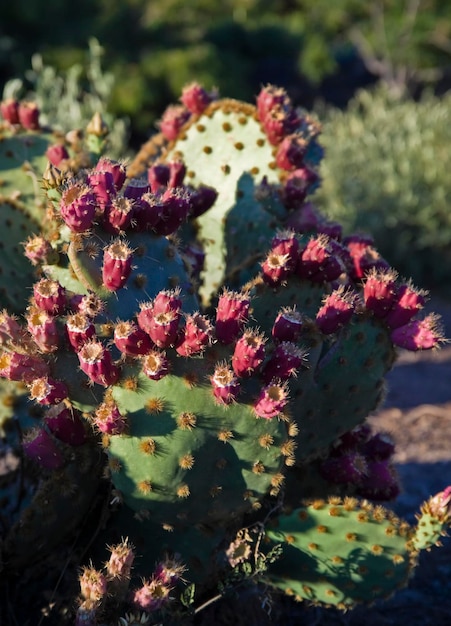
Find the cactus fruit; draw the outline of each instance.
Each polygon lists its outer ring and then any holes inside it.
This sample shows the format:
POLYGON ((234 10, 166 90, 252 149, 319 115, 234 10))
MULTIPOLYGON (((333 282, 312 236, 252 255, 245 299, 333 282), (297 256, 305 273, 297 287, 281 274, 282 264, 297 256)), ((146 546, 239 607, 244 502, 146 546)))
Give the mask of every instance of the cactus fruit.
MULTIPOLYGON (((448 523, 448 493, 424 506, 421 523, 423 538, 380 506, 338 497, 348 494, 381 502, 395 497, 398 490, 390 440, 369 432, 364 419, 383 399, 385 375, 395 363, 397 346, 413 350, 436 348, 443 340, 436 315, 420 318, 426 294, 401 281, 366 236, 343 236, 340 225, 326 221, 305 198, 320 180, 315 168, 322 155, 317 139, 318 128, 308 115, 296 111, 283 91, 269 86, 261 91, 256 106, 220 98, 194 84, 184 91, 181 108, 170 109, 162 119, 158 162, 146 163, 146 150, 157 151, 154 141, 129 168, 105 156, 76 173, 63 165, 67 154, 53 149, 50 158, 60 163, 47 174, 46 210, 52 218, 52 237, 36 235, 24 252, 38 272, 21 322, 5 311, 0 318, 0 376, 24 386, 42 413, 21 447, 44 477, 21 511, 22 522, 12 527, 2 548, 9 564, 24 563, 23 532, 32 539, 43 515, 41 485, 51 505, 50 521, 62 507, 71 529, 97 492, 100 458, 107 462, 106 475, 113 488, 112 524, 144 554, 147 561, 160 559, 162 549, 182 555, 187 577, 208 592, 228 567, 244 567, 250 551, 228 541, 247 524, 261 524, 271 545, 282 538, 285 555, 268 570, 267 579, 274 588, 291 589, 296 597, 345 608, 380 597, 407 580, 418 550, 435 542, 448 523), (69 491, 54 488, 70 484, 69 491)), ((85 568, 77 623, 94 623, 108 603, 109 574, 85 568)), ((131 609, 151 613, 166 607, 174 581, 163 579, 159 568, 134 594, 131 609)), ((100 119, 92 123, 90 145, 99 151, 105 133, 100 119)))

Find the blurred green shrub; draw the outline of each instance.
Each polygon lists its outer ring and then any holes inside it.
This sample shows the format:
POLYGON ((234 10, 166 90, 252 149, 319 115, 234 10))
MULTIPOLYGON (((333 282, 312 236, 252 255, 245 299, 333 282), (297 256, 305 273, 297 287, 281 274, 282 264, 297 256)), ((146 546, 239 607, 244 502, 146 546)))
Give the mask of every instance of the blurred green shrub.
POLYGON ((346 111, 331 110, 325 115, 322 139, 327 155, 322 166, 323 183, 314 199, 329 215, 343 222, 348 231, 361 230, 371 232, 381 253, 406 276, 412 276, 417 283, 430 288, 439 288, 451 293, 451 92, 440 99, 429 95, 418 101, 393 99, 386 89, 380 87, 374 91, 361 91, 351 102, 346 111))
POLYGON ((112 157, 123 157, 126 153, 128 137, 128 123, 125 118, 117 119, 109 110, 115 79, 111 72, 105 72, 102 67, 103 50, 98 41, 93 38, 89 42, 89 46, 84 62, 75 63, 66 70, 59 70, 52 65, 45 65, 40 54, 34 54, 31 61, 32 68, 25 73, 26 80, 16 78, 7 82, 3 91, 3 99, 10 97, 25 98, 35 101, 40 109, 40 121, 42 125, 49 124, 54 128, 66 132, 70 130, 86 128, 94 113, 99 112, 109 127, 108 152, 112 157))

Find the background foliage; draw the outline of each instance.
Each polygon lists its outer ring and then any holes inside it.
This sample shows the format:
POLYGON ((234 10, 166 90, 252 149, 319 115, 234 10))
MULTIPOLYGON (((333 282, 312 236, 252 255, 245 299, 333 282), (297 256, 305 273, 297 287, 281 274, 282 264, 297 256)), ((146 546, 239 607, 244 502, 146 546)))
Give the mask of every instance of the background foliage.
POLYGON ((451 93, 439 98, 426 94, 417 104, 409 99, 393 98, 385 87, 372 92, 362 91, 352 101, 346 111, 329 110, 324 126, 323 141, 327 156, 322 165, 323 183, 316 196, 317 201, 329 215, 342 221, 350 231, 359 230, 371 232, 382 254, 405 275, 411 275, 419 285, 444 289, 450 293, 449 280, 451 269, 451 180, 449 173, 451 150, 451 93))
POLYGON ((285 87, 296 104, 311 109, 320 102, 346 110, 320 113, 325 122, 324 141, 329 152, 323 169, 324 185, 317 198, 331 215, 339 216, 350 228, 370 229, 387 258, 419 283, 445 286, 450 269, 449 246, 451 235, 449 212, 449 185, 445 171, 449 158, 449 96, 434 100, 424 92, 446 93, 451 79, 451 4, 436 0, 317 0, 314 4, 305 0, 225 0, 219 3, 208 0, 80 0, 71 16, 58 0, 18 0, 3 7, 0 25, 0 88, 6 83, 6 93, 31 93, 39 103, 45 119, 53 119, 59 127, 82 126, 96 108, 101 110, 111 129, 111 153, 126 155, 126 143, 134 151, 156 130, 156 122, 169 102, 174 102, 186 82, 196 80, 233 97, 252 101, 261 84, 273 82, 285 87), (345 109, 356 89, 378 82, 385 86, 370 95, 362 93, 345 109))
POLYGON ((95 36, 105 49, 105 69, 112 72, 116 79, 109 103, 110 110, 117 117, 131 116, 132 141, 141 142, 154 128, 154 123, 168 102, 173 101, 187 81, 197 79, 209 87, 214 85, 232 97, 252 99, 262 83, 276 82, 285 86, 296 103, 310 107, 318 95, 337 105, 344 106, 355 88, 379 77, 397 87, 408 85, 412 90, 425 81, 437 83, 446 75, 450 61, 451 5, 438 0, 380 0, 363 2, 359 0, 318 0, 313 4, 305 0, 226 0, 220 3, 209 0, 152 0, 81 0, 69 16, 65 5, 55 0, 18 0, 3 7, 0 28, 0 84, 9 78, 23 75, 30 66, 32 55, 38 52, 46 63, 63 70, 80 63, 86 66, 88 40, 95 36))

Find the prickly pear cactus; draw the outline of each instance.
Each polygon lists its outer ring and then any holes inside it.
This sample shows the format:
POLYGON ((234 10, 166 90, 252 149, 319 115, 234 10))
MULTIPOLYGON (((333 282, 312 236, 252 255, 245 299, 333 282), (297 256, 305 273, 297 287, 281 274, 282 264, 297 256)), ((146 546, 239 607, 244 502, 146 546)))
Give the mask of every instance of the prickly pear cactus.
MULTIPOLYGON (((326 221, 305 198, 319 180, 314 168, 321 156, 315 124, 294 109, 283 91, 270 87, 263 89, 255 106, 217 98, 192 85, 182 96, 183 106, 167 111, 161 122, 160 158, 142 175, 105 156, 76 174, 55 169, 46 180, 46 207, 52 223, 51 236, 37 235, 25 253, 39 271, 21 321, 4 311, 0 319, 0 376, 23 385, 43 414, 21 443, 24 452, 43 477, 44 494, 52 494, 50 521, 62 510, 75 524, 95 495, 95 485, 85 486, 103 458, 111 485, 112 526, 132 539, 152 562, 160 558, 162 549, 180 554, 188 568, 187 576, 205 590, 227 570, 227 542, 250 523, 263 527, 270 542, 284 542, 284 555, 267 578, 274 587, 291 590, 296 597, 345 608, 386 595, 392 587, 406 582, 418 550, 432 545, 448 523, 445 500, 425 505, 417 533, 380 507, 337 497, 350 494, 378 501, 395 497, 399 488, 392 461, 393 446, 389 439, 371 433, 364 420, 383 398, 385 376, 395 361, 397 348, 415 350, 436 348, 443 338, 435 315, 421 316, 426 294, 399 278, 365 235, 343 236, 340 226, 326 221), (282 505, 297 511, 287 516, 276 514, 282 505), (317 499, 310 506, 300 502, 307 494, 317 499), (81 501, 68 497, 68 493, 84 494, 81 501)), ((9 562, 24 563, 23 528, 31 539, 42 524, 41 484, 34 484, 4 543, 9 562)), ((157 575, 140 591, 135 606, 151 613, 158 604, 155 594, 170 592, 157 575)), ((109 583, 92 572, 103 591, 95 603, 84 586, 82 610, 102 617, 102 601, 109 583)), ((247 560, 238 546, 229 562, 232 567, 247 560)), ((102 139, 102 126, 97 123, 95 138, 102 139)))
MULTIPOLYGON (((2 231, 2 241, 0 249, 0 306, 19 312, 24 310, 34 276, 33 268, 29 261, 34 259, 35 250, 38 245, 35 238, 42 230, 51 226, 51 219, 46 212, 46 198, 43 187, 47 182, 43 177, 44 172, 52 165, 75 172, 90 164, 90 156, 82 146, 81 138, 75 132, 67 138, 47 128, 42 128, 39 123, 39 110, 35 104, 11 100, 1 102, 0 137, 0 224, 2 231), (27 258, 22 253, 25 245, 27 258)), ((51 178, 52 174, 49 168, 46 174, 46 179, 51 178)))
POLYGON ((406 585, 411 575, 421 549, 428 549, 436 543, 448 525, 449 488, 424 504, 416 527, 411 526, 380 505, 375 506, 366 501, 359 501, 354 498, 318 500, 299 508, 287 515, 278 516, 266 535, 268 542, 281 542, 283 546, 282 556, 273 566, 268 574, 269 582, 297 600, 307 600, 315 604, 334 606, 345 610, 353 607, 358 603, 371 603, 376 599, 389 597, 397 589, 406 585))
MULTIPOLYGON (((261 250, 277 225, 286 217, 287 211, 280 199, 271 193, 270 185, 288 179, 290 192, 298 202, 303 200, 308 190, 312 189, 318 177, 314 169, 322 154, 316 139, 320 126, 305 112, 296 112, 284 90, 268 87, 260 93, 256 106, 230 99, 218 99, 193 85, 185 90, 182 97, 184 108, 173 118, 171 106, 162 118, 161 131, 168 144, 162 156, 166 162, 180 157, 186 165, 188 179, 194 184, 207 182, 217 190, 218 197, 212 209, 196 219, 196 228, 206 256, 201 293, 206 303, 228 277, 236 282, 238 273, 247 269, 255 272, 256 264, 261 258, 261 250), (263 179, 265 185, 257 189, 263 179), (168 116, 173 123, 168 125, 168 116)), ((149 146, 143 149, 132 165, 133 170, 141 171, 147 150, 154 152, 149 146)))

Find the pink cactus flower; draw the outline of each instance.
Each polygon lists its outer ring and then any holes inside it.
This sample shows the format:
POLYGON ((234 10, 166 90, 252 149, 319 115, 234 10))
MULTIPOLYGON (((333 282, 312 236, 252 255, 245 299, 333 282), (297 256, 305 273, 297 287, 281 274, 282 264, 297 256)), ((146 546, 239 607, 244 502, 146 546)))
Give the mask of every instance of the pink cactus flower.
POLYGON ((67 317, 66 324, 66 331, 68 339, 72 347, 77 351, 87 342, 95 337, 96 333, 95 325, 93 323, 90 318, 82 313, 76 313, 67 317))
POLYGON ((253 407, 257 416, 266 419, 271 419, 278 416, 281 413, 288 402, 288 390, 286 384, 275 381, 262 388, 262 389, 253 407))
POLYGON ((93 423, 99 432, 109 435, 115 435, 123 433, 126 427, 126 419, 120 412, 118 407, 114 401, 108 401, 99 405, 93 416, 93 423))
POLYGON ((59 329, 55 317, 45 311, 33 306, 29 308, 26 318, 28 330, 33 338, 40 351, 47 353, 51 353, 56 351, 60 344, 60 338, 59 329))
POLYGON ((46 151, 46 155, 51 164, 56 167, 61 169, 62 164, 70 158, 69 152, 66 147, 62 144, 55 144, 50 146, 46 151))
POLYGON ((124 163, 105 157, 101 157, 96 164, 95 169, 102 172, 110 172, 113 177, 114 185, 116 192, 120 191, 120 190, 125 182, 127 174, 126 173, 126 167, 124 163))
POLYGON ((210 378, 215 399, 220 404, 229 405, 235 401, 240 391, 240 384, 232 369, 230 369, 225 363, 221 363, 216 366, 213 376, 210 378))
POLYGON ((24 244, 24 254, 34 266, 47 263, 53 252, 50 242, 41 236, 30 236, 24 244))
POLYGON ((393 343, 397 346, 410 351, 426 350, 438 347, 444 341, 443 334, 439 321, 440 317, 434 314, 430 314, 421 320, 413 320, 407 324, 393 330, 390 335, 393 343))
POLYGON ((150 380, 159 380, 169 373, 169 361, 164 351, 152 350, 142 358, 142 371, 150 380))
POLYGON ((23 128, 27 130, 39 130, 40 126, 39 121, 40 111, 36 103, 32 102, 19 102, 18 113, 19 121, 23 128))
POLYGON ((373 268, 367 275, 364 285, 363 295, 366 309, 372 312, 377 318, 385 318, 396 299, 397 287, 397 273, 391 269, 379 271, 373 268))
POLYGON ((27 434, 22 444, 23 450, 27 457, 34 461, 47 470, 56 470, 61 468, 64 464, 64 457, 53 437, 47 431, 42 428, 38 428, 27 434))
POLYGON ((226 344, 230 344, 237 338, 248 319, 250 304, 250 299, 248 293, 244 292, 236 292, 225 289, 219 298, 216 314, 215 329, 217 339, 222 343, 226 344))
POLYGON ((287 171, 294 171, 301 167, 308 148, 308 142, 298 135, 292 134, 283 138, 277 149, 276 158, 276 163, 278 167, 287 171))
POLYGON ((186 322, 183 331, 180 333, 175 347, 178 354, 185 357, 201 354, 212 342, 213 338, 213 326, 208 318, 197 312, 186 317, 186 322))
POLYGON ((81 369, 90 379, 94 383, 107 387, 114 384, 118 381, 120 374, 120 370, 114 363, 110 352, 103 346, 101 342, 94 340, 90 340, 83 345, 77 354, 79 359, 81 369))
POLYGON ((326 235, 322 234, 318 236, 311 238, 304 249, 301 253, 297 271, 301 278, 306 278, 314 282, 330 282, 338 278, 346 269, 342 259, 336 252, 331 240, 326 235))
POLYGON ((147 333, 137 326, 137 324, 132 321, 124 321, 116 324, 114 331, 114 342, 117 348, 125 355, 135 357, 144 355, 152 349, 154 345, 147 333))
POLYGON ((135 549, 133 545, 129 543, 128 538, 119 543, 119 544, 109 547, 110 553, 111 553, 108 561, 106 564, 106 569, 108 578, 113 579, 127 580, 130 578, 132 566, 135 558, 135 549))
POLYGON ((148 613, 151 613, 162 608, 169 600, 172 587, 166 584, 159 579, 154 577, 144 581, 141 587, 133 592, 132 599, 132 603, 135 607, 148 613))
POLYGON ((84 423, 79 413, 76 409, 67 407, 63 404, 58 404, 49 408, 44 419, 44 421, 51 433, 59 440, 69 445, 76 446, 82 445, 87 441, 87 436, 84 423))
POLYGON ((61 403, 64 399, 68 397, 68 390, 66 385, 63 381, 54 379, 50 377, 46 376, 45 377, 37 378, 32 381, 29 386, 30 396, 31 399, 43 405, 53 405, 61 403))
POLYGON ((102 271, 103 285, 110 291, 116 291, 124 287, 132 271, 133 251, 122 239, 117 239, 104 249, 102 271))
POLYGON ((330 293, 324 300, 323 303, 316 316, 316 323, 320 331, 324 334, 331 334, 335 332, 350 321, 356 308, 357 300, 356 294, 342 286, 330 293))
POLYGON ((13 125, 19 125, 19 116, 18 112, 19 106, 19 101, 10 97, 9 99, 0 102, 0 112, 3 118, 8 124, 13 125))
POLYGON ((169 105, 164 112, 159 123, 160 131, 167 140, 171 141, 176 140, 182 128, 189 119, 191 115, 190 111, 184 105, 169 105))
POLYGON ((74 232, 81 233, 87 231, 92 228, 96 214, 96 197, 88 187, 81 184, 75 184, 63 192, 60 204, 60 210, 62 218, 70 229, 74 232))
POLYGON ((124 232, 131 227, 135 215, 134 210, 135 206, 133 201, 119 195, 118 197, 112 198, 110 203, 105 208, 102 218, 102 224, 104 229, 108 232, 114 234, 119 234, 124 232))
POLYGON ((425 305, 427 292, 418 289, 409 283, 400 286, 397 291, 395 299, 390 310, 385 318, 385 322, 393 329, 406 325, 425 305))
POLYGON ((265 383, 270 383, 273 379, 277 379, 283 381, 287 380, 290 376, 295 376, 298 370, 306 360, 306 351, 295 344, 290 342, 282 342, 277 346, 268 362, 265 365, 262 374, 265 383))
POLYGON ((258 371, 265 358, 265 347, 266 339, 264 335, 252 329, 246 330, 236 343, 232 359, 232 364, 233 370, 238 377, 247 377, 251 376, 258 371))
POLYGON ((270 84, 262 88, 257 97, 257 102, 256 100, 258 119, 262 122, 264 121, 270 111, 276 107, 289 106, 290 104, 290 100, 285 90, 270 84))
POLYGON ((277 342, 289 341, 290 342, 296 342, 300 335, 303 325, 303 316, 297 311, 295 307, 284 307, 278 314, 275 320, 271 331, 273 339, 277 342))
POLYGON ((55 316, 63 314, 66 310, 67 306, 66 289, 58 282, 50 279, 44 278, 33 285, 33 294, 36 307, 50 314, 55 316))
POLYGON ((0 376, 9 380, 16 381, 22 381, 26 383, 30 383, 36 378, 40 378, 49 374, 49 364, 38 356, 34 356, 12 351, 13 352, 4 352, 0 354, 0 376))
POLYGON ((189 112, 195 115, 201 115, 208 106, 214 99, 214 95, 206 91, 200 84, 193 82, 183 88, 181 98, 180 98, 183 105, 187 108, 189 112))

